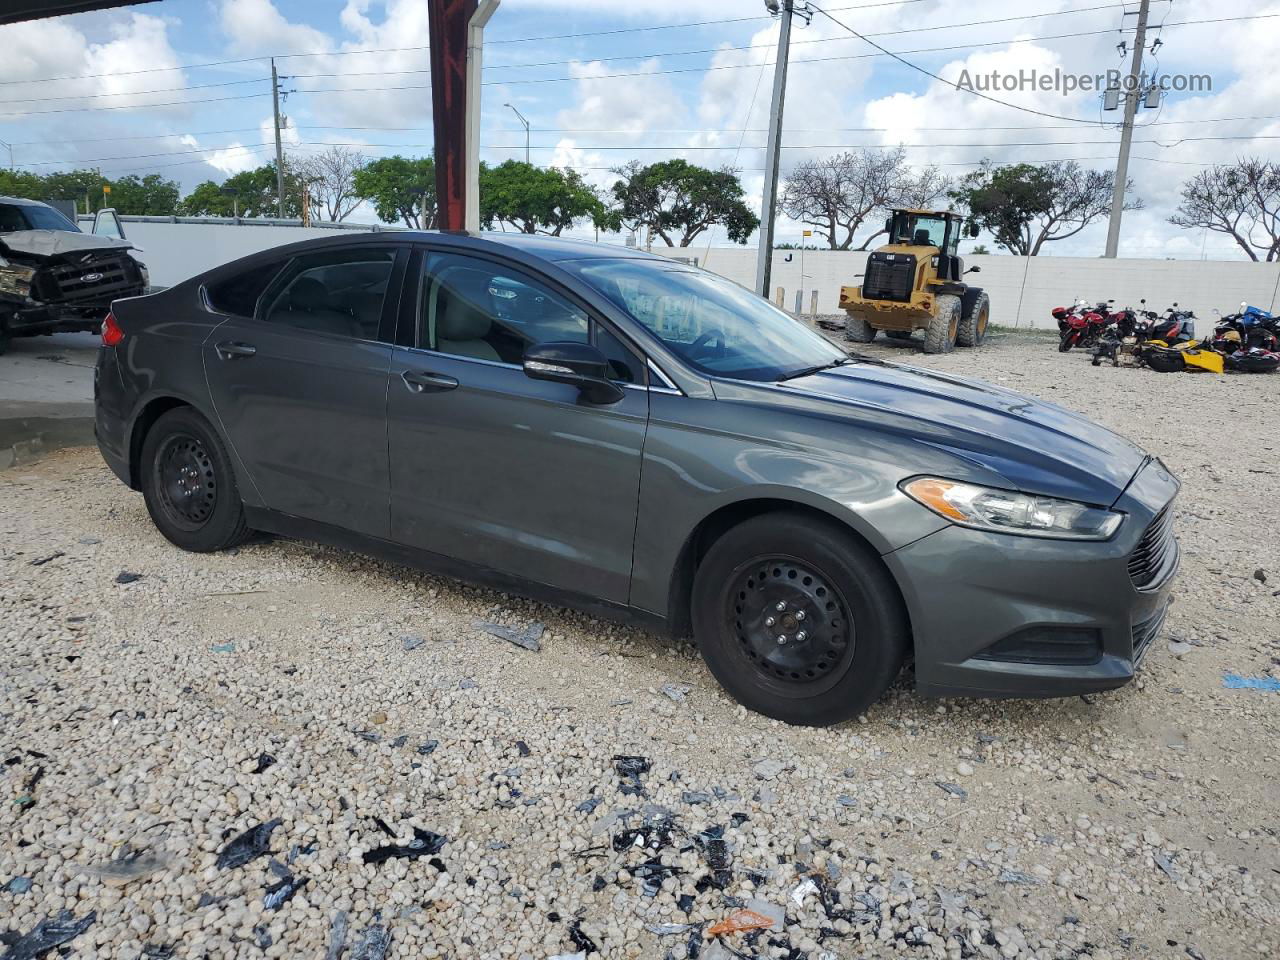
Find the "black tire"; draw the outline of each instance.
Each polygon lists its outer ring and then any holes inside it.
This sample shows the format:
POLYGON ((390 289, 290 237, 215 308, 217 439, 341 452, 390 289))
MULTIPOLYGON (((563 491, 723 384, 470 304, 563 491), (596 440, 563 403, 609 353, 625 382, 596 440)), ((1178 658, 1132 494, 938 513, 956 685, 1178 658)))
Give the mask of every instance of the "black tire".
POLYGON ((1076 334, 1074 330, 1069 330, 1061 333, 1058 349, 1059 352, 1064 353, 1069 351, 1076 341, 1076 334))
POLYGON ((885 331, 887 338, 899 341, 908 341, 912 339, 912 331, 889 330, 885 331))
POLYGON ((1184 371, 1186 367, 1185 359, 1181 351, 1165 348, 1151 348, 1146 355, 1146 363, 1153 370, 1163 373, 1184 371))
POLYGON ((0 355, 5 354, 10 346, 12 339, 9 329, 7 318, 0 317, 0 355))
POLYGON ((863 315, 848 312, 845 331, 846 339, 852 342, 861 343, 869 343, 873 341, 876 335, 877 331, 863 315))
POLYGON ((165 413, 156 420, 144 438, 140 463, 141 483, 148 512, 159 531, 171 542, 183 549, 194 552, 211 552, 226 549, 244 541, 250 534, 230 461, 220 437, 204 418, 190 407, 179 407, 165 413))
POLYGON ((833 522, 787 511, 752 518, 726 532, 710 549, 697 569, 692 596, 694 636, 710 671, 733 698, 751 710, 794 725, 825 726, 855 718, 881 697, 900 669, 909 640, 908 621, 899 591, 877 556, 860 541, 833 522), (774 629, 793 631, 782 644, 770 633, 774 629), (778 624, 766 625, 766 617, 782 618, 778 624))
POLYGON ((962 347, 974 347, 979 345, 984 341, 989 323, 990 303, 988 295, 985 291, 978 294, 967 313, 963 313, 957 330, 957 344, 962 347))
POLYGON ((961 302, 959 297, 947 294, 936 298, 936 314, 925 329, 924 350, 925 354, 938 354, 952 352, 957 342, 961 316, 961 302))

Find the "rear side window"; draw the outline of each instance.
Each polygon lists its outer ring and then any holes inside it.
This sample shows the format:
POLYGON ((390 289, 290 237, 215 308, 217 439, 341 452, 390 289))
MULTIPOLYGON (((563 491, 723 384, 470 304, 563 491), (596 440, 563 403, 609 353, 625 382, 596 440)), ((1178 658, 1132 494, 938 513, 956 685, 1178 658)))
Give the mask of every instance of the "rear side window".
POLYGON ((282 262, 275 262, 246 270, 231 277, 206 286, 205 291, 209 305, 217 312, 234 316, 249 318, 254 316, 258 299, 282 267, 282 262))
POLYGON ((395 248, 362 248, 354 250, 329 251, 298 257, 289 266, 280 282, 275 284, 260 306, 259 316, 267 323, 357 339, 378 340, 380 320, 390 284, 396 255, 395 248))

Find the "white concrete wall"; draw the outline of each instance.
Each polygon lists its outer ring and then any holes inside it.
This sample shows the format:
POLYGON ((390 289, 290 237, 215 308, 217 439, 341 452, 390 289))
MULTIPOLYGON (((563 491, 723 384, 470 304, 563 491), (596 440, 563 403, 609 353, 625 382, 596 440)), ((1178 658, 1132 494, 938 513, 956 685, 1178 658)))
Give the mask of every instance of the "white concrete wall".
MULTIPOLYGON (((1172 302, 1191 309, 1207 324, 1214 308, 1232 313, 1242 300, 1275 312, 1280 283, 1280 265, 1239 261, 1186 261, 1052 257, 972 256, 965 259, 966 266, 980 265, 981 273, 968 277, 990 292, 993 323, 1010 326, 1054 328, 1050 310, 1081 297, 1091 301, 1115 298, 1117 304, 1135 306, 1145 297, 1150 308, 1162 310, 1172 302)), ((129 239, 144 249, 139 258, 148 265, 154 284, 167 286, 242 256, 268 248, 313 237, 334 235, 334 229, 269 223, 177 222, 123 218, 129 239)), ((811 291, 818 290, 818 313, 837 313, 840 286, 859 284, 867 254, 849 251, 805 251, 804 256, 804 310, 809 310, 811 291)), ((754 284, 755 250, 751 248, 694 248, 683 249, 655 247, 653 252, 697 258, 702 266, 751 288, 754 284)), ((791 310, 801 277, 801 251, 777 251, 774 256, 772 286, 785 288, 785 306, 791 310)))

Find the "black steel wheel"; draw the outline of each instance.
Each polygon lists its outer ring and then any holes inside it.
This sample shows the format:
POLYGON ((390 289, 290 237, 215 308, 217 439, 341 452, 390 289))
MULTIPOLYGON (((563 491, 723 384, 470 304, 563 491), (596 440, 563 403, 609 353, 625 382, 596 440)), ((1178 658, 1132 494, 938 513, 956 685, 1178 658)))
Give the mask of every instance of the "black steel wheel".
POLYGON ((249 533, 230 460, 220 438, 206 420, 190 407, 178 407, 163 414, 152 424, 144 439, 140 461, 141 484, 148 511, 155 525, 167 539, 186 550, 201 552, 221 550, 243 541, 249 533))
POLYGON ((167 438, 153 465, 157 475, 155 480, 161 506, 169 520, 177 525, 194 530, 206 523, 213 514, 217 502, 218 482, 212 459, 199 439, 180 433, 174 433, 167 438))
POLYGON ((771 680, 808 687, 812 693, 831 686, 852 657, 854 648, 854 625, 840 591, 825 574, 812 565, 792 557, 764 556, 747 561, 739 567, 724 594, 725 617, 747 658, 771 680))
POLYGON ((855 718, 880 697, 898 672, 909 642, 909 626, 901 594, 881 560, 866 544, 840 523, 813 514, 781 511, 750 518, 723 534, 707 551, 696 569, 692 598, 692 621, 697 644, 711 672, 733 698, 754 711, 793 724, 824 726, 855 718))

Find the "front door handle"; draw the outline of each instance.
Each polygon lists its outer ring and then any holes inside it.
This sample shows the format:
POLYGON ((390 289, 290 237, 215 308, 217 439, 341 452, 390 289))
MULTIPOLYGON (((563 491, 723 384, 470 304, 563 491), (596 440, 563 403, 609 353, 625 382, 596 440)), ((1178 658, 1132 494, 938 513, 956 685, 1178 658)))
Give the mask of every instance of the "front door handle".
POLYGON ((458 380, 452 376, 426 371, 406 371, 401 374, 401 379, 409 390, 416 393, 445 391, 455 389, 458 385, 458 380))
POLYGON ((215 349, 220 359, 225 360, 250 357, 256 355, 256 347, 250 344, 232 341, 224 341, 217 344, 215 349))

